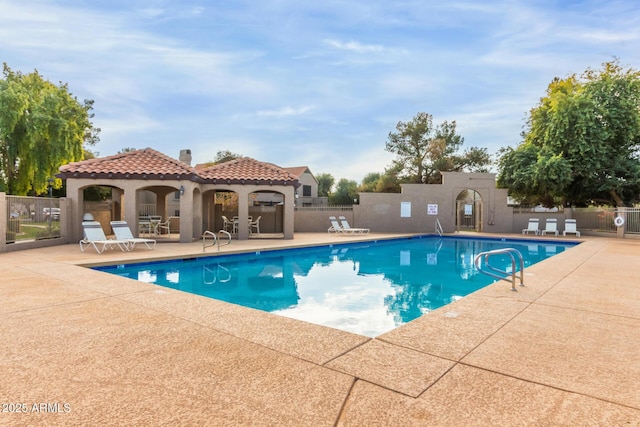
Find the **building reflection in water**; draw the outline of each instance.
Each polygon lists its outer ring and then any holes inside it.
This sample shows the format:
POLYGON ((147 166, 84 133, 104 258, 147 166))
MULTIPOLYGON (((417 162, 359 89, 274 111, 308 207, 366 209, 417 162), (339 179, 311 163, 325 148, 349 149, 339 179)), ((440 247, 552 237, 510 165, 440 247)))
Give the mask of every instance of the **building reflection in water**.
MULTIPOLYGON (((378 335, 460 298, 495 281, 489 277, 479 274, 474 265, 475 256, 481 252, 507 246, 514 247, 514 243, 483 239, 429 237, 420 239, 402 240, 369 244, 355 244, 309 249, 303 252, 294 250, 238 256, 211 257, 173 263, 165 262, 140 267, 128 266, 112 272, 136 279, 241 305, 371 336, 378 335)), ((521 242, 515 247, 525 255, 527 266, 563 250, 567 246, 521 242)), ((506 256, 491 262, 510 269, 510 259, 506 256)))

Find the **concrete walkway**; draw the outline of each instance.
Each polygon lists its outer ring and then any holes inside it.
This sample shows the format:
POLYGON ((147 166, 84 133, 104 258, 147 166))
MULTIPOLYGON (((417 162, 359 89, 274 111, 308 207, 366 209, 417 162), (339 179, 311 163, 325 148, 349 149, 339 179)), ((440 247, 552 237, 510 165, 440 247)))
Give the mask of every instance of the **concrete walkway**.
MULTIPOLYGON (((84 265, 153 258, 196 256, 202 254, 202 244, 158 244, 154 251, 138 247, 134 252, 80 253, 77 244, 0 254, 1 411, 0 425, 163 426, 247 425, 254 426, 491 426, 640 426, 640 240, 585 238, 583 243, 525 270, 525 287, 514 293, 506 282, 499 282, 374 339, 323 327, 86 269, 84 265)), ((240 240, 220 249, 220 253, 352 240, 346 237, 297 233, 294 240, 240 240)))

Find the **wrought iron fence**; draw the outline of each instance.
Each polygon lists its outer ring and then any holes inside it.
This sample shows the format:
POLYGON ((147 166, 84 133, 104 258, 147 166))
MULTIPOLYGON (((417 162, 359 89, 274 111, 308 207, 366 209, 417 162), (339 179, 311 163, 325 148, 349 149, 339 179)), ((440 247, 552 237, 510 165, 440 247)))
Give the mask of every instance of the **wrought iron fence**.
POLYGON ((617 216, 622 216, 625 220, 623 225, 625 233, 634 234, 640 234, 640 208, 597 208, 577 208, 573 210, 573 216, 577 221, 579 228, 586 230, 590 230, 599 232, 616 233, 618 228, 614 221, 617 216))
POLYGON ((59 199, 51 198, 20 196, 6 196, 7 206, 7 224, 6 239, 7 243, 11 243, 19 241, 25 241, 40 240, 61 237, 60 221, 62 213, 61 212, 59 199))
POLYGON ((296 206, 295 209, 297 211, 316 212, 337 211, 353 211, 353 205, 324 205, 322 206, 296 206))

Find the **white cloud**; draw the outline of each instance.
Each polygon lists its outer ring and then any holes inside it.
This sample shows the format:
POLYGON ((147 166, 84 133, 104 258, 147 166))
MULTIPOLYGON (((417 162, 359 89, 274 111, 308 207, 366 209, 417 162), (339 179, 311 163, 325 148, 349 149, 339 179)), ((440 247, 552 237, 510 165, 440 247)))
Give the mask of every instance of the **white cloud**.
POLYGON ((258 111, 256 115, 259 117, 280 118, 303 115, 312 110, 314 108, 311 106, 304 106, 296 108, 287 106, 279 109, 273 110, 262 110, 258 111))
POLYGON ((144 6, 122 2, 100 3, 26 0, 18 2, 0 0, 0 42, 3 58, 12 69, 27 72, 36 69, 52 82, 64 81, 79 99, 94 98, 95 124, 104 130, 96 150, 107 156, 124 147, 150 146, 175 157, 179 148, 193 148, 195 162, 210 161, 218 150, 228 150, 284 166, 307 165, 314 171, 360 181, 367 172, 382 172, 394 156, 384 151, 384 143, 398 121, 407 121, 421 111, 434 115, 434 121, 456 120, 466 145, 498 147, 517 143, 526 112, 536 103, 553 77, 594 68, 615 56, 636 69, 640 68, 640 53, 635 46, 639 37, 640 10, 631 2, 532 3, 520 0, 429 2, 409 0, 394 2, 354 0, 346 9, 343 2, 243 1, 188 6, 166 2, 144 6))
POLYGON ((344 50, 353 52, 358 53, 384 53, 386 49, 381 45, 368 45, 353 41, 344 42, 336 40, 332 40, 328 39, 330 40, 325 40, 325 43, 332 47, 340 50, 344 50))

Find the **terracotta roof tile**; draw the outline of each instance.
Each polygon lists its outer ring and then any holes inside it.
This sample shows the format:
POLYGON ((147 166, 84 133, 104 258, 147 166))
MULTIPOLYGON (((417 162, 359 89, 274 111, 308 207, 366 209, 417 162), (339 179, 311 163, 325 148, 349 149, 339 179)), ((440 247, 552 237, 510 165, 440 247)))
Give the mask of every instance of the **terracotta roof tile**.
POLYGON ((220 182, 232 184, 256 183, 254 184, 298 185, 297 177, 288 171, 273 164, 261 162, 251 158, 245 157, 204 168, 195 168, 150 148, 146 148, 106 157, 71 163, 60 167, 59 178, 71 178, 152 179, 181 180, 191 180, 203 183, 209 182, 213 183, 220 182))
POLYGON ((238 159, 215 165, 202 169, 198 169, 197 173, 201 178, 207 182, 212 182, 220 180, 232 182, 253 181, 257 181, 261 183, 269 182, 281 184, 290 183, 297 183, 297 178, 292 174, 284 169, 272 164, 258 161, 248 157, 244 157, 238 159))
POLYGON ((80 178, 92 177, 97 178, 114 178, 118 179, 125 178, 178 179, 188 179, 195 174, 195 168, 150 148, 139 150, 131 151, 111 156, 71 163, 61 166, 59 177, 64 178, 69 178, 73 177, 80 178))
POLYGON ((292 174, 297 178, 298 178, 306 172, 307 172, 311 173, 308 167, 306 166, 300 166, 296 167, 288 167, 284 168, 284 169, 292 174))

